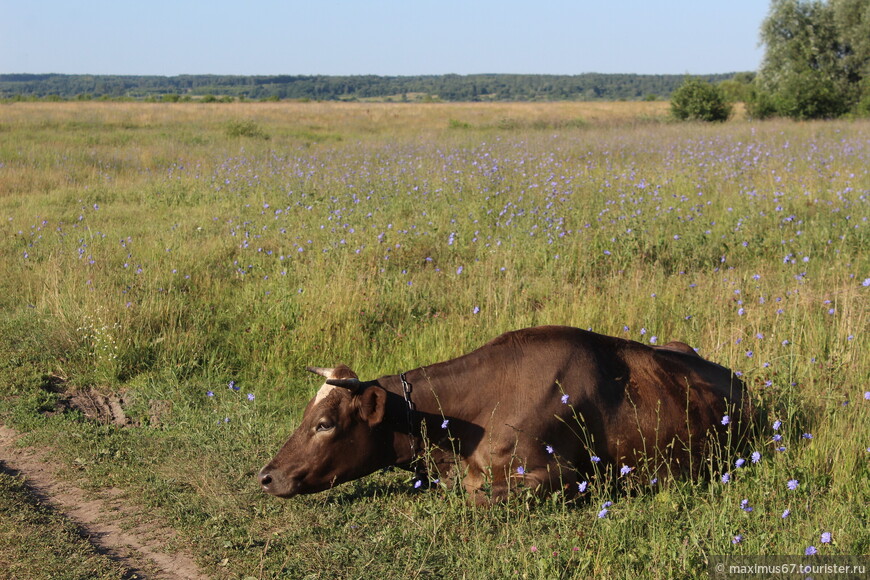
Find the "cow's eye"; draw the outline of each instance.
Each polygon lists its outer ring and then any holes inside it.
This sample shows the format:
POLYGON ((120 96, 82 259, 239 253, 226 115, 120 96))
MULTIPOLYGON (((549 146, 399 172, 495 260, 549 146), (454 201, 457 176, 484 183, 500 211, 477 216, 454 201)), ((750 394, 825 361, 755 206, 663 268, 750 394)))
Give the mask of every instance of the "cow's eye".
POLYGON ((321 420, 317 425, 316 430, 318 432, 328 431, 332 429, 333 429, 334 425, 331 423, 325 420, 321 420))

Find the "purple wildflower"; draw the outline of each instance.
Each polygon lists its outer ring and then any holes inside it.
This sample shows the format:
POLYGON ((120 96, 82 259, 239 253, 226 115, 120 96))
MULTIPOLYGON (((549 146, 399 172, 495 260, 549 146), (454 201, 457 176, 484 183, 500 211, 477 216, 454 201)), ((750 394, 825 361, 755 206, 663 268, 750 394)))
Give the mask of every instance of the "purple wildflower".
POLYGON ((787 486, 789 490, 796 490, 799 486, 799 481, 795 479, 791 479, 787 481, 787 486))
POLYGON ((817 549, 813 546, 811 545, 806 548, 805 553, 806 556, 814 555, 817 553, 817 549))
POLYGON ((584 480, 584 481, 579 483, 578 485, 578 489, 579 493, 583 493, 587 490, 588 486, 588 482, 584 480))
POLYGON ((760 462, 761 456, 760 452, 756 451, 754 451, 751 455, 751 460, 753 464, 760 462))
POLYGON ((623 464, 623 465, 620 470, 620 474, 622 475, 626 475, 630 473, 631 472, 633 468, 623 464))
POLYGON ((823 532, 820 539, 821 543, 826 544, 832 543, 831 542, 831 533, 829 532, 823 532))

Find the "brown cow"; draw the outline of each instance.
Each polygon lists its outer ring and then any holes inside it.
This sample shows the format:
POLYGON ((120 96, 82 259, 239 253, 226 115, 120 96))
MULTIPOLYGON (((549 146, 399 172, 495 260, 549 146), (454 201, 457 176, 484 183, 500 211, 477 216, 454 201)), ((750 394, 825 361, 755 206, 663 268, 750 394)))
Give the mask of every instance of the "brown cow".
POLYGON ((457 476, 478 502, 492 497, 499 499, 521 485, 544 493, 564 487, 569 492, 582 477, 627 466, 651 477, 688 470, 698 474, 714 442, 724 443, 744 412, 743 384, 727 369, 700 357, 687 345, 675 342, 656 347, 569 327, 545 326, 505 333, 469 354, 444 362, 364 382, 347 366, 308 369, 328 378, 304 412, 300 426, 259 476, 263 491, 281 497, 317 492, 392 465, 428 472, 429 478, 457 476), (733 419, 726 427, 722 420, 726 414, 733 419))

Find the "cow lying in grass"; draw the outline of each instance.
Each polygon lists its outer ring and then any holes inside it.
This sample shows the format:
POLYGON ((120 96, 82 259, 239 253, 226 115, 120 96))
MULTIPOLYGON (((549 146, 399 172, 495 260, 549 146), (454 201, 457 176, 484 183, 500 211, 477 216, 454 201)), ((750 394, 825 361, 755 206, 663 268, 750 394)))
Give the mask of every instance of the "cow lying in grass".
POLYGON ((626 467, 655 476, 688 471, 699 474, 711 449, 736 437, 732 430, 747 409, 743 384, 726 368, 703 359, 683 342, 652 346, 569 327, 543 326, 505 333, 469 354, 444 362, 364 382, 347 366, 308 369, 327 378, 324 384, 305 409, 301 423, 272 461, 259 472, 263 491, 281 497, 318 492, 393 465, 413 469, 432 478, 458 477, 467 491, 479 501, 505 498, 511 490, 522 486, 544 493, 559 489, 574 490, 577 482, 594 473, 626 467))

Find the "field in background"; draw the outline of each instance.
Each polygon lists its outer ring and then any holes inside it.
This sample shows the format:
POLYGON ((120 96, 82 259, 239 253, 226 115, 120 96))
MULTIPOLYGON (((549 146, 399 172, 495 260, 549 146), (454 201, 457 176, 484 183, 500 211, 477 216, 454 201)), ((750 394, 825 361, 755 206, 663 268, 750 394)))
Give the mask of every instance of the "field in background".
MULTIPOLYGON (((206 571, 216 577, 552 577, 619 576, 693 577, 704 573, 710 556, 728 554, 861 554, 870 552, 866 506, 870 501, 870 347, 868 343, 870 130, 868 122, 677 124, 667 121, 667 103, 514 104, 264 104, 21 103, 0 107, 0 390, 0 420, 26 432, 31 444, 51 445, 70 477, 93 487, 118 486, 162 522, 176 528, 206 571), (582 502, 520 497, 491 510, 473 508, 451 490, 414 493, 403 473, 379 474, 323 494, 283 502, 260 494, 253 476, 280 446, 319 382, 303 366, 348 363, 364 380, 456 356, 507 330, 536 324, 568 324, 646 342, 687 341, 704 356, 741 372, 765 417, 752 448, 760 454, 704 483, 678 482, 661 489, 630 475, 617 491, 594 481, 582 502), (111 395, 122 401, 124 428, 89 419, 69 399, 74 392, 111 395)), ((21 489, 4 477, 0 482, 16 499, 21 489)))

